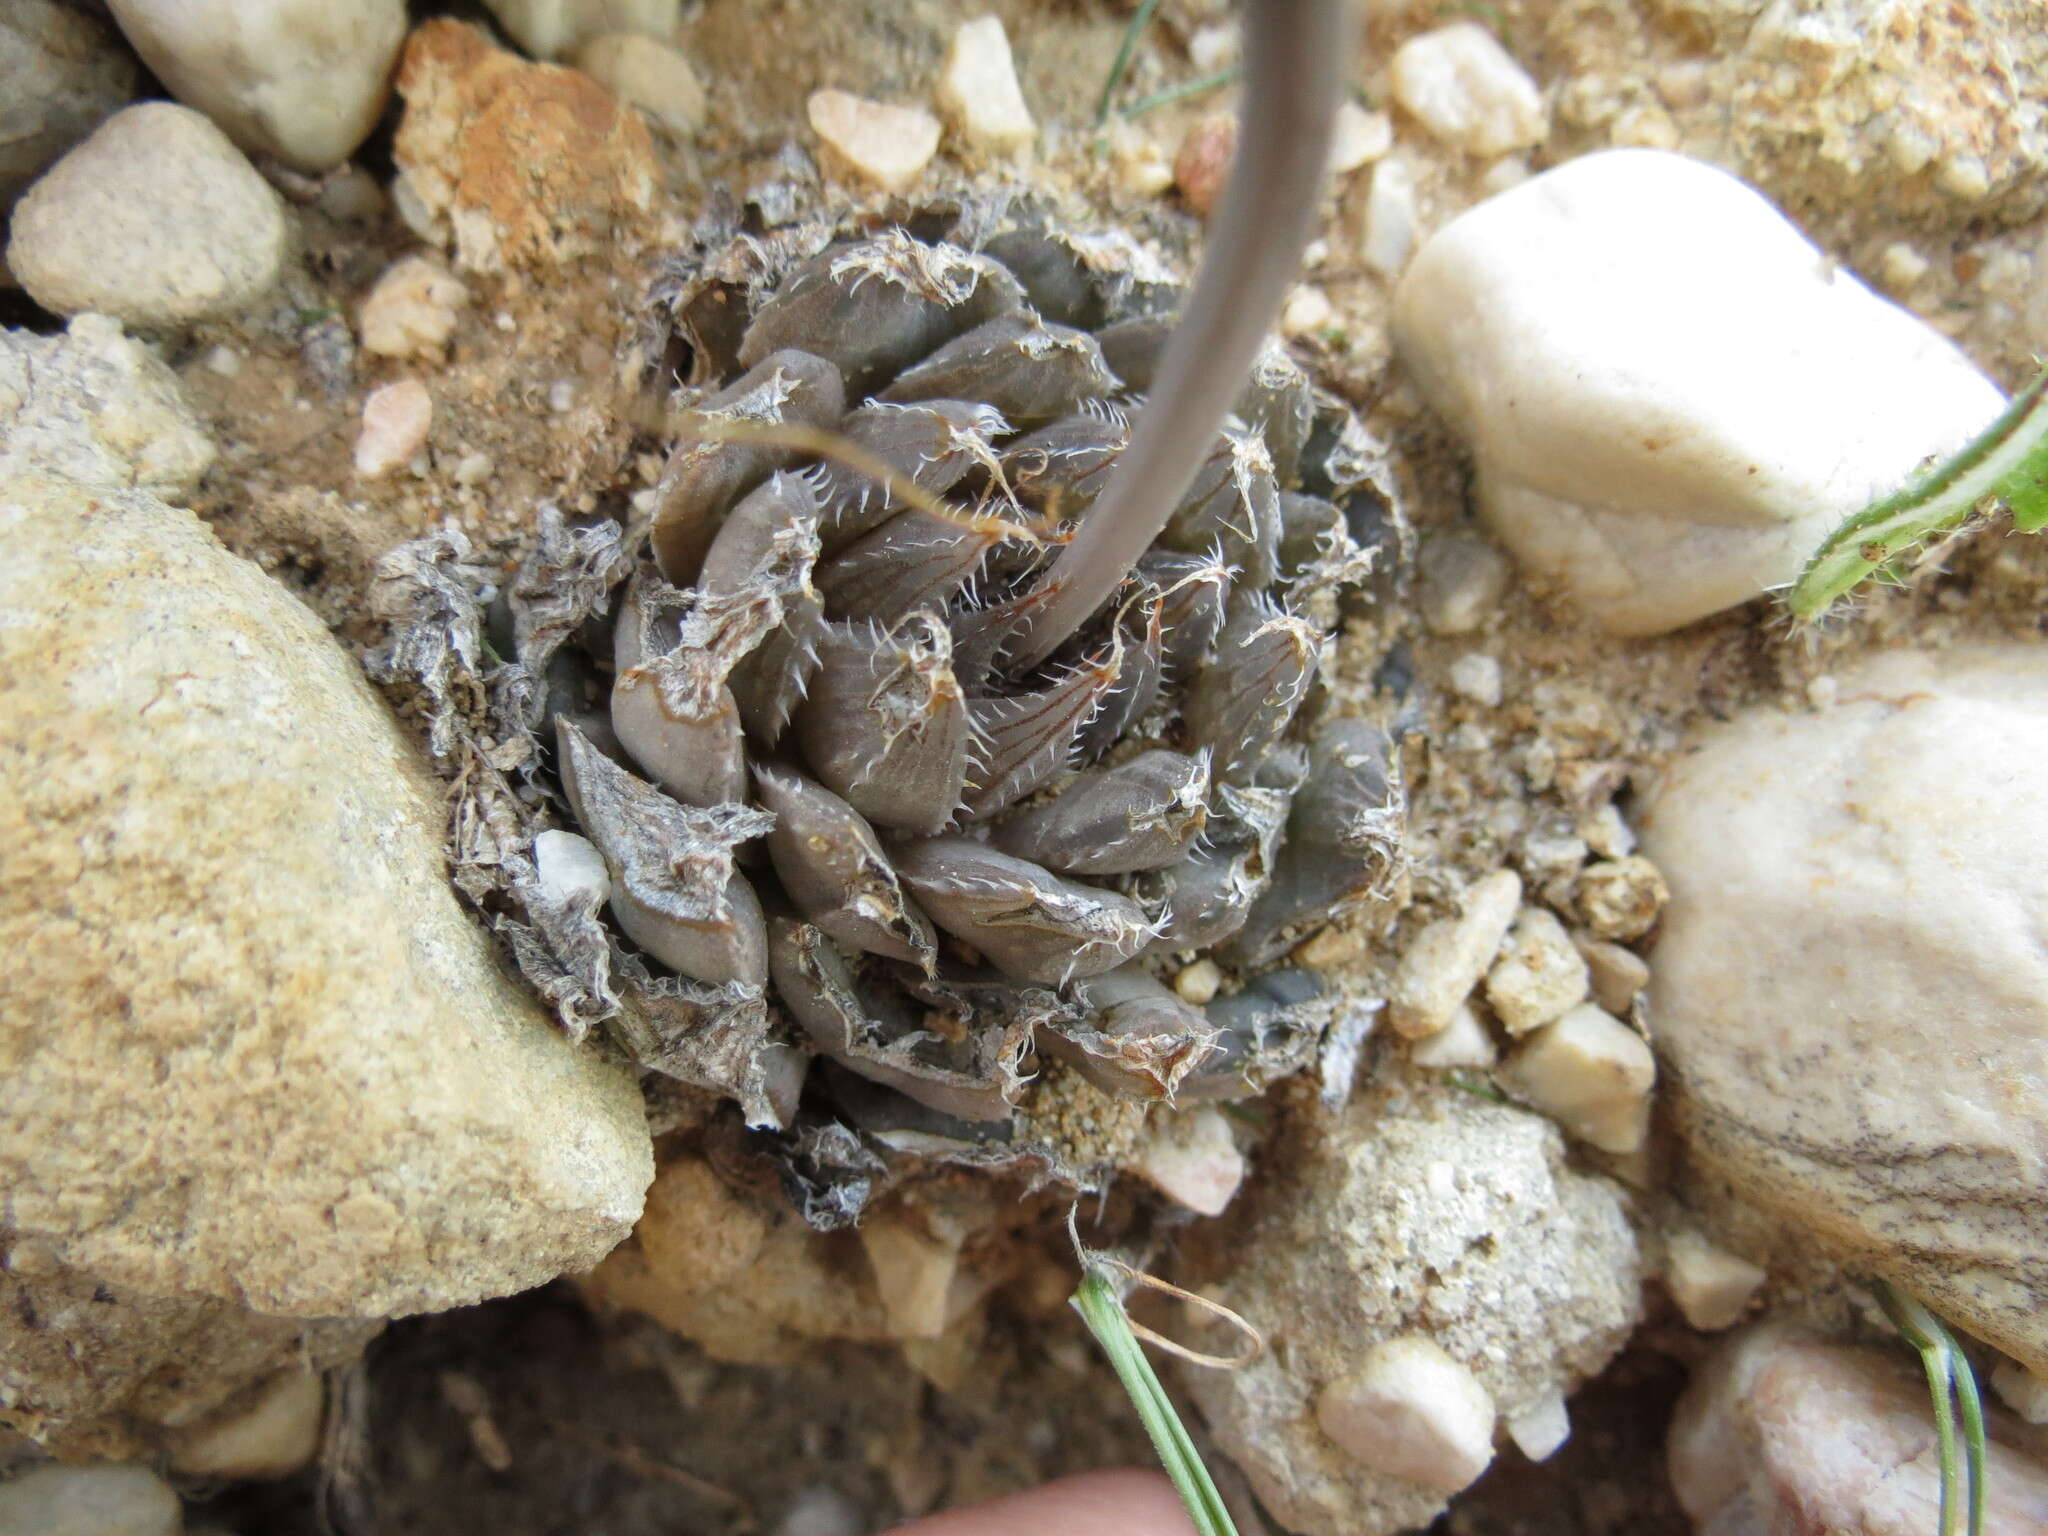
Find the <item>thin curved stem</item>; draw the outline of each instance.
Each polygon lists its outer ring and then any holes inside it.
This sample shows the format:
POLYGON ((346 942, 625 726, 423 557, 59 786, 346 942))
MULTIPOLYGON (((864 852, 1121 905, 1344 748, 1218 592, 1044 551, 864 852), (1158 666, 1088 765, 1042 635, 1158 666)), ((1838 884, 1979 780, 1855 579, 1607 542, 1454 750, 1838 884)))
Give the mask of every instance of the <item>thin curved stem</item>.
POLYGON ((1044 661, 1111 595, 1165 524, 1198 470, 1279 314, 1314 226, 1349 54, 1345 0, 1246 0, 1245 83, 1236 160, 1188 306, 1162 357, 1151 396, 1097 506, 1041 584, 1050 593, 1027 637, 1020 660, 1026 667, 1044 661))

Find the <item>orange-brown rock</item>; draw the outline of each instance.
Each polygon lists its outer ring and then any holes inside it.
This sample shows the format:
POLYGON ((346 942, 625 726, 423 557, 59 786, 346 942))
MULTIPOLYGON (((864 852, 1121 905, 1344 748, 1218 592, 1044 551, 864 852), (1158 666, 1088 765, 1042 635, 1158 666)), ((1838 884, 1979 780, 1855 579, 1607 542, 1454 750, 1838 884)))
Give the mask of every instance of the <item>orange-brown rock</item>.
POLYGON ((407 104, 393 150, 400 173, 393 192, 414 227, 452 241, 459 266, 476 271, 556 265, 611 242, 642 219, 652 204, 657 167, 645 122, 588 76, 561 66, 531 63, 493 45, 474 26, 438 18, 417 28, 405 45, 396 86, 407 104))

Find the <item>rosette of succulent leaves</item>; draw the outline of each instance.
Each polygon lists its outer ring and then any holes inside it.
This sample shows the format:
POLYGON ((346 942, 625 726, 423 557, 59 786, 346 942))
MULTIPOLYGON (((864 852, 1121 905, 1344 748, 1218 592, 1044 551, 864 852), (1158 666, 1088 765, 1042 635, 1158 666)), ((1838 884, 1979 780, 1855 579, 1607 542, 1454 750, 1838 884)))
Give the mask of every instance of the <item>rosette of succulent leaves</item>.
POLYGON ((1301 934, 1382 892, 1401 861, 1402 793, 1386 734, 1334 710, 1317 678, 1341 618, 1399 557, 1405 533, 1382 454, 1345 406, 1268 338, 1222 425, 1177 472, 1190 482, 1143 553, 1098 571, 1058 637, 1037 626, 1060 582, 1046 576, 1096 516, 1175 329, 1180 290, 1132 239, 1065 228, 1032 200, 922 210, 897 222, 707 233, 662 285, 650 355, 684 384, 664 470, 639 511, 573 518, 545 505, 507 583, 451 530, 394 552, 379 582, 393 633, 375 666, 421 692, 456 790, 452 835, 456 876, 572 1035, 604 1023, 643 1067, 736 1098, 752 1125, 784 1131, 791 1189, 819 1226, 851 1220, 891 1152, 993 1165, 1024 1161, 1081 1185, 1099 1177, 1032 1134, 1028 1107, 1042 1063, 1056 1060, 1109 1093, 1181 1104, 1251 1096, 1310 1061, 1333 1005, 1318 977, 1284 960, 1301 934), (1203 955, 1227 978, 1206 1007, 1184 1001, 1167 979, 1203 955))

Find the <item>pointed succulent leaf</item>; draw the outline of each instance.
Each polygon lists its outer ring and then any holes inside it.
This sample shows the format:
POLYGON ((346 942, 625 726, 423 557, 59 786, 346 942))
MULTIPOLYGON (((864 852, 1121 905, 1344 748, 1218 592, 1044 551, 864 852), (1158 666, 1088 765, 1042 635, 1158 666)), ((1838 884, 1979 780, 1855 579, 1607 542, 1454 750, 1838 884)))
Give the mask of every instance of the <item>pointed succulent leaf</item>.
POLYGON ((886 632, 875 626, 826 624, 819 646, 819 667, 808 697, 797 713, 794 729, 805 761, 819 779, 871 821, 901 832, 936 832, 948 822, 960 803, 972 740, 970 712, 951 669, 949 632, 933 616, 917 612, 886 632))
POLYGON ((965 799, 967 818, 977 820, 1018 801, 1071 766, 1080 733, 1115 686, 1125 650, 1119 642, 1092 660, 1075 665, 1065 676, 1035 692, 1013 696, 976 698, 968 702, 977 742, 977 757, 969 773, 965 799))
POLYGON ((1210 555, 1190 555, 1155 549, 1140 560, 1136 574, 1160 590, 1165 677, 1175 683, 1184 683, 1209 652, 1223 624, 1232 583, 1231 573, 1226 563, 1210 555))
POLYGON ((831 360, 843 372, 850 393, 858 396, 951 337, 1023 304, 1021 285, 994 261, 949 245, 920 242, 898 228, 871 239, 828 248, 784 282, 755 316, 740 343, 739 361, 750 367, 781 347, 800 347, 831 360))
POLYGON ((656 959, 679 973, 699 981, 763 983, 766 979, 765 926, 758 901, 748 883, 734 871, 732 853, 735 845, 768 832, 774 818, 736 803, 705 808, 685 807, 604 757, 571 723, 564 721, 559 736, 563 782, 580 825, 603 854, 612 879, 611 908, 627 935, 656 959))
POLYGON ((679 586, 691 585, 729 507, 773 471, 789 468, 802 457, 801 449, 718 435, 723 427, 791 426, 825 430, 844 414, 845 396, 838 369, 825 360, 796 349, 783 349, 764 358, 732 385, 704 400, 684 414, 677 426, 678 438, 657 480, 650 532, 651 546, 665 578, 679 586))
POLYGON ((1210 779, 1207 759, 1160 749, 1144 752, 1120 765, 1081 774, 1048 803, 1027 810, 994 829, 993 845, 1063 873, 1096 876, 1160 869, 1184 857, 1206 825, 1210 779))
POLYGON ((1137 316, 1118 321, 1099 330, 1096 334, 1107 364, 1131 394, 1141 395, 1150 394, 1161 357, 1178 321, 1176 313, 1137 316))
POLYGON ((1092 762, 1133 731, 1151 713, 1157 701, 1165 676, 1163 598, 1146 582, 1135 586, 1116 622, 1124 644, 1122 664, 1115 684, 1080 735, 1077 752, 1082 761, 1092 762))
POLYGON ((793 770, 765 763, 755 769, 760 803, 777 818, 766 845, 783 889, 805 918, 848 947, 913 963, 928 972, 935 966, 935 938, 929 921, 904 892, 872 827, 845 800, 793 770))
POLYGON ((961 836, 931 838, 907 844, 896 854, 897 871, 939 926, 978 950, 1007 975, 1023 980, 1055 984, 1102 973, 1133 957, 1156 932, 1139 907, 1124 896, 1060 877, 1041 867, 961 836))
POLYGON ((1080 516, 1093 503, 1119 453, 1129 444, 1129 420, 1122 412, 1097 402, 1025 435, 1003 447, 1002 466, 1006 480, 1017 497, 1027 505, 1065 520, 1080 516))
MULTIPOLYGON (((992 470, 1000 465, 993 441, 1009 431, 1002 414, 985 403, 950 400, 933 400, 905 406, 871 401, 847 415, 838 431, 848 447, 935 496, 945 495, 977 468, 992 470)), ((887 484, 853 462, 828 459, 812 470, 819 495, 823 545, 835 552, 908 506, 887 484)))
POLYGON ((1044 321, 1027 310, 998 317, 953 340, 901 374, 877 398, 902 404, 932 399, 985 399, 1013 423, 1045 422, 1072 411, 1081 401, 1113 394, 1118 383, 1105 364, 1099 344, 1087 333, 1044 321))
POLYGON ((731 686, 747 736, 763 749, 775 748, 808 690, 818 664, 818 648, 825 626, 822 603, 815 595, 796 598, 788 605, 782 624, 768 634, 733 670, 731 686))
POLYGON ((831 618, 893 624, 918 608, 941 610, 976 575, 989 551, 1009 534, 1022 531, 996 518, 939 519, 916 510, 902 512, 821 563, 816 580, 831 618))
POLYGON ((785 569, 792 560, 794 547, 808 539, 813 560, 816 553, 816 529, 820 508, 816 487, 801 475, 778 471, 741 498, 726 516, 703 561, 696 585, 707 593, 723 595, 742 592, 771 568, 785 569))
POLYGON ((1137 965, 1128 965, 1077 984, 1077 990, 1093 1012, 1086 1025, 1070 1029, 1047 1028, 1039 1031, 1040 1048, 1065 1060, 1106 1092, 1173 1102, 1180 1085, 1215 1053, 1219 1031, 1206 1017, 1137 965))
POLYGON ((1249 586, 1262 588, 1273 580, 1280 529, 1278 491, 1271 460, 1263 442, 1254 434, 1235 427, 1226 427, 1160 536, 1159 543, 1166 548, 1197 554, 1221 549, 1249 586))
POLYGON ((1214 750, 1217 780, 1226 783, 1248 783, 1264 753, 1279 739, 1307 695, 1319 662, 1320 636, 1307 622, 1281 612, 1262 597, 1234 599, 1211 661, 1198 670, 1188 690, 1184 719, 1195 741, 1214 750))
POLYGON ((1313 382, 1277 341, 1270 338, 1253 365, 1252 373, 1232 410, 1250 430, 1258 434, 1268 449, 1275 477, 1282 485, 1296 482, 1303 452, 1313 425, 1315 405, 1313 382))
POLYGON ((949 1115, 976 1122, 1007 1121, 1024 1080, 1016 1070, 1029 1030, 984 1033, 971 1039, 947 1027, 947 1021, 914 1011, 899 992, 865 985, 818 927, 779 917, 771 922, 770 963, 777 990, 816 1048, 847 1069, 949 1115))

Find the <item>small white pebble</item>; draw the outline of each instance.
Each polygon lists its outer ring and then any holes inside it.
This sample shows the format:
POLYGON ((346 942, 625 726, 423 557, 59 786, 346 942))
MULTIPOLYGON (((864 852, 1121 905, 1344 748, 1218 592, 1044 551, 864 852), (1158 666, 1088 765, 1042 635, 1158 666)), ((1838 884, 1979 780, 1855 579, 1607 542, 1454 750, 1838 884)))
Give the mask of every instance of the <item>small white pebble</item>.
POLYGON ((1449 1023, 1441 1030, 1416 1042, 1411 1049, 1410 1060, 1417 1066, 1432 1070, 1463 1068, 1487 1069, 1496 1064, 1498 1053, 1491 1032, 1468 1000, 1458 1005, 1449 1023))
POLYGON ((1180 1205, 1203 1216, 1220 1215, 1228 1206, 1245 1177, 1246 1163, 1232 1136, 1228 1119, 1212 1106, 1183 1111, 1156 1111, 1146 1142, 1129 1168, 1180 1205))
POLYGON ((1395 100, 1439 139, 1475 155, 1492 156, 1540 144, 1548 128, 1542 97, 1533 80, 1483 26, 1467 20, 1413 37, 1396 50, 1388 66, 1395 100))
POLYGON ((369 223, 382 217, 388 205, 388 200, 381 186, 370 172, 358 166, 348 165, 331 175, 321 188, 316 205, 327 216, 344 222, 369 223))
POLYGON ((1527 160, 1521 156, 1507 156, 1492 164, 1479 180, 1479 190, 1483 197, 1492 197, 1512 189, 1530 178, 1532 172, 1527 160))
POLYGON ((1719 1331, 1739 1322, 1750 1300, 1767 1278, 1767 1271, 1716 1246, 1698 1232, 1686 1228, 1672 1234, 1666 1243, 1665 1285, 1689 1326, 1702 1331, 1719 1331))
POLYGON ((630 505, 635 512, 643 515, 651 513, 659 500, 658 492, 653 488, 647 488, 636 492, 629 498, 630 505))
POLYGON ((374 355, 398 358, 440 355, 457 327, 460 309, 469 299, 468 288, 434 258, 416 255, 402 258, 386 269, 363 301, 357 316, 363 349, 374 355))
POLYGON ((1294 289, 1284 305, 1280 319, 1280 329, 1284 335, 1293 338, 1315 335, 1329 326, 1334 313, 1330 300, 1322 288, 1311 284, 1301 284, 1294 289))
POLYGON ((903 1339, 928 1339, 940 1337, 949 1322, 949 1301, 958 1267, 960 1247, 959 1237, 935 1234, 922 1224, 900 1215, 886 1215, 864 1219, 858 1230, 894 1335, 903 1339))
POLYGON ((1332 175, 1344 176, 1382 158, 1392 148, 1394 136, 1391 118, 1384 112, 1367 110, 1354 101, 1346 100, 1340 106, 1334 127, 1330 166, 1332 175))
POLYGON ((1568 1406, 1563 1392, 1553 1389, 1507 1418, 1505 1426, 1510 1437, 1525 1457, 1534 1462, 1545 1461, 1569 1440, 1571 1429, 1568 1406))
POLYGON ((1655 1059, 1646 1041, 1591 1002, 1574 1007, 1560 1019, 1533 1032, 1503 1072, 1511 1087, 1573 1136, 1603 1150, 1618 1153, 1634 1152, 1642 1145, 1648 1126, 1649 1096, 1656 1077, 1655 1059))
POLYGON ((1121 118, 1113 118, 1109 126, 1109 154, 1111 167, 1118 189, 1132 198, 1147 199, 1161 196, 1174 185, 1173 164, 1162 146, 1139 126, 1121 118))
POLYGON ((628 104, 638 109, 675 134, 689 134, 704 125, 707 108, 706 94, 688 57, 657 38, 631 31, 596 36, 585 43, 576 56, 576 65, 628 104))
POLYGON ((1621 945, 1581 932, 1573 934, 1573 942, 1586 962, 1593 999, 1600 1007, 1617 1016, 1626 1016, 1649 980, 1650 968, 1643 958, 1621 945))
POLYGON ((1839 696, 1839 685, 1836 678, 1828 674, 1821 674, 1808 681, 1805 691, 1809 704, 1816 710, 1823 711, 1833 707, 1839 696))
POLYGON ((1303 251, 1302 264, 1304 270, 1313 270, 1320 267, 1327 262, 1331 253, 1329 242, 1320 238, 1311 241, 1303 251))
POLYGON ((243 361, 241 354, 232 346, 222 343, 209 348, 205 358, 205 365, 209 371, 223 378, 233 378, 240 373, 243 361))
POLYGON ((1498 958, 1486 976, 1487 997, 1508 1033, 1519 1036, 1554 1020, 1587 999, 1590 987, 1589 967, 1558 918, 1548 910, 1526 906, 1519 913, 1498 958))
POLYGON ((1469 995, 1497 953, 1521 902, 1521 880, 1511 871, 1500 869, 1480 878, 1464 894, 1461 916, 1429 923, 1417 934, 1398 963, 1390 992, 1388 1020, 1397 1033, 1412 1039, 1434 1034, 1449 1024, 1458 1005, 1469 995))
POLYGON ((573 381, 561 380, 553 384, 548 391, 548 407, 554 414, 564 414, 574 406, 576 396, 576 389, 573 381))
POLYGON ((1196 1006, 1202 1006, 1214 999, 1220 989, 1224 974, 1214 961, 1204 958, 1181 968, 1174 978, 1174 991, 1185 1001, 1196 1006))
POLYGON ((935 104, 967 146, 994 154, 1012 154, 1032 144, 1037 130, 1019 84, 1010 44, 1000 17, 985 16, 963 23, 954 33, 934 93, 935 104))
POLYGON ((2048 1380, 2027 1370, 2016 1362, 2005 1360, 1994 1367, 1991 1380, 1992 1387, 2002 1401, 2026 1422, 2033 1425, 2048 1425, 2048 1380))
POLYGON ((1878 281, 1892 293, 1904 293, 1917 286, 1927 273, 1927 259, 1902 240, 1895 240, 1878 255, 1878 281))
POLYGON ((184 1428, 174 1436, 169 1458, 169 1468, 180 1476, 240 1480, 281 1478, 309 1464, 318 1450, 326 1393, 319 1373, 293 1369, 274 1377, 242 1412, 184 1428))
POLYGON ((1501 703, 1503 695, 1502 669, 1495 657, 1479 652, 1470 652, 1459 657, 1449 668, 1448 680, 1453 691, 1465 698, 1486 707, 1494 707, 1501 703))
POLYGON ((1580 872, 1576 895, 1580 915, 1594 932, 1605 939, 1630 940, 1642 937, 1653 926, 1669 898, 1669 888, 1659 868, 1647 858, 1633 855, 1593 863, 1580 872))
POLYGON ((1617 808, 1611 802, 1593 808, 1580 818, 1577 830, 1593 852, 1606 859, 1623 859, 1635 851, 1636 837, 1617 808))
POLYGON ((1411 1334, 1374 1345, 1355 1374, 1324 1387, 1316 1401, 1316 1420, 1329 1439, 1364 1466, 1447 1495, 1471 1485, 1491 1462, 1495 1409, 1491 1397, 1470 1370, 1425 1336, 1411 1334))
POLYGON ((807 115, 812 128, 830 151, 859 177, 887 191, 901 191, 913 184, 937 152, 941 125, 936 117, 920 109, 885 104, 836 89, 813 91, 807 102, 807 115))
POLYGON ((1364 210, 1360 257, 1370 269, 1389 279, 1400 275, 1416 246, 1418 217, 1413 173, 1404 159, 1392 155, 1376 163, 1364 210))
POLYGON ((860 1536, 867 1528, 866 1518, 862 1510, 846 1495, 833 1487, 821 1484, 806 1488, 797 1494, 776 1530, 776 1536, 860 1536))
POLYGON ((1188 38, 1187 47, 1189 61, 1200 74, 1213 74, 1239 62, 1242 50, 1241 29, 1235 21, 1225 21, 1201 26, 1188 38))
POLYGON ((501 332, 508 333, 517 330, 517 322, 515 318, 509 311, 499 310, 493 316, 493 326, 501 332))
POLYGON ((455 482, 466 487, 472 487, 482 484, 489 479, 495 467, 492 455, 482 451, 472 451, 462 456, 452 472, 455 482))
POLYGON ((406 378, 373 390, 363 404, 361 429, 354 451, 354 469, 363 479, 377 479, 412 461, 426 444, 432 421, 433 401, 424 383, 406 378))
POLYGON ((1419 561, 1418 606, 1425 625, 1435 634, 1449 636, 1468 634, 1480 629, 1498 608, 1513 576, 1508 560, 1492 543, 1476 532, 1452 531, 1435 535, 1425 543, 1419 561))

